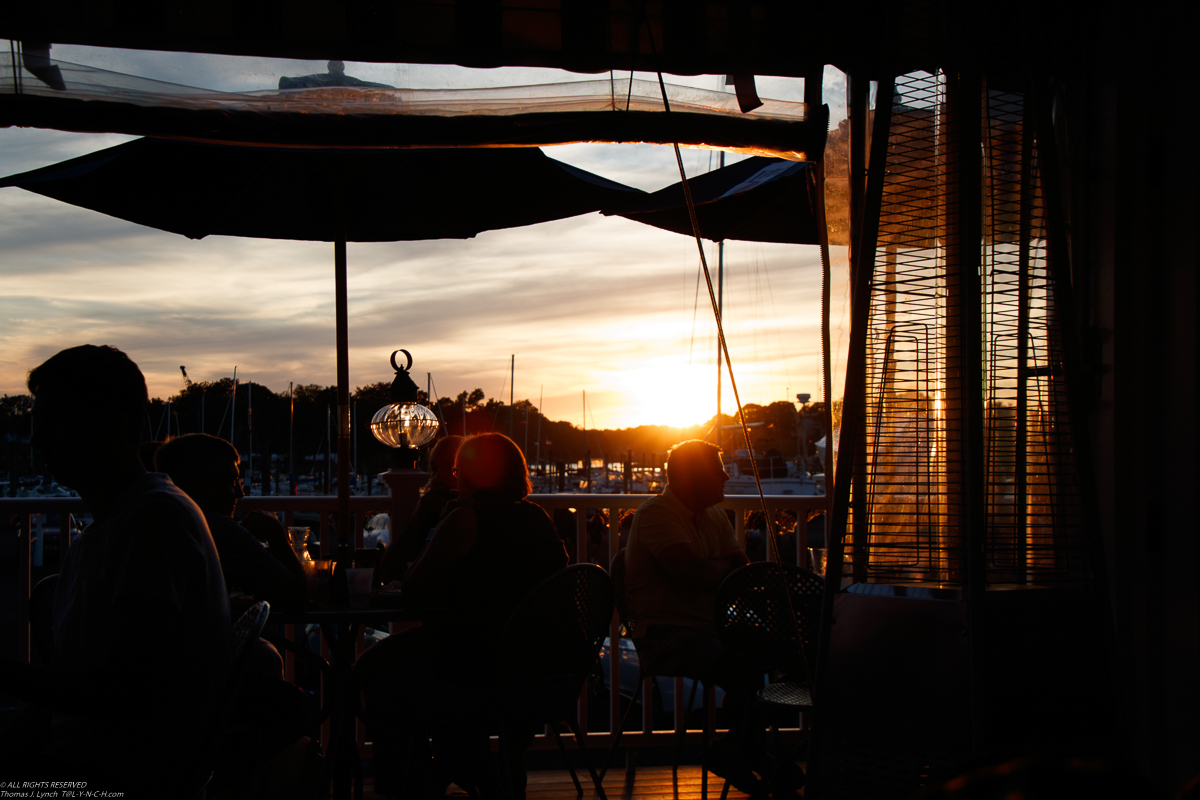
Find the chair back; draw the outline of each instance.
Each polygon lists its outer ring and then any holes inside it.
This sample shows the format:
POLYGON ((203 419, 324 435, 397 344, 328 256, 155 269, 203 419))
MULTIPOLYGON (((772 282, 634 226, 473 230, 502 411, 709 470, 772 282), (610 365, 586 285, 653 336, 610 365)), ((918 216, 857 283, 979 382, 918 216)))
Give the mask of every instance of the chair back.
POLYGON ((34 663, 48 665, 52 658, 54 647, 53 612, 53 599, 59 576, 56 572, 44 577, 31 589, 29 604, 29 617, 34 663))
POLYGON ((260 637, 266 621, 269 615, 270 607, 266 601, 260 601, 242 614, 232 627, 232 648, 233 660, 229 683, 240 683, 241 673, 248 658, 254 644, 260 637))
POLYGON ((756 670, 778 669, 800 673, 806 682, 811 680, 810 664, 814 663, 823 597, 823 580, 813 573, 798 566, 768 562, 757 562, 742 567, 730 573, 718 588, 715 612, 718 637, 726 651, 738 653, 756 670))
POLYGON ((191 773, 185 772, 180 784, 187 789, 178 796, 202 798, 221 745, 222 739, 231 718, 245 668, 253 647, 259 638, 269 614, 269 604, 261 600, 241 615, 231 628, 231 663, 224 687, 202 722, 203 737, 201 743, 202 750, 191 773))
POLYGON ((613 583, 602 568, 593 564, 574 564, 545 579, 524 598, 505 624, 497 659, 502 685, 516 688, 506 695, 517 705, 528 701, 530 693, 543 696, 550 694, 558 701, 573 701, 585 682, 611 623, 613 611, 613 583))
POLYGON ((219 745, 219 740, 229 722, 245 668, 254 645, 258 641, 268 616, 270 608, 268 602, 260 601, 243 613, 231 628, 231 661, 225 684, 217 701, 211 708, 203 724, 206 736, 204 740, 206 749, 211 747, 214 758, 219 745))

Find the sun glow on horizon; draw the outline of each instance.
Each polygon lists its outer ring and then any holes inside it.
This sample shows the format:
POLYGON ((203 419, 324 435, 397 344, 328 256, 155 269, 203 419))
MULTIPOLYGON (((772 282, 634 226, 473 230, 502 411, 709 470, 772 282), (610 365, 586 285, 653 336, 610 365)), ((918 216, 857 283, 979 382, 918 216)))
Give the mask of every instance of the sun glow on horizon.
POLYGON ((687 427, 704 423, 715 415, 715 369, 712 365, 680 363, 680 358, 663 356, 647 359, 645 365, 622 371, 620 383, 612 388, 627 398, 628 413, 621 415, 638 419, 638 424, 666 425, 676 427, 687 427))

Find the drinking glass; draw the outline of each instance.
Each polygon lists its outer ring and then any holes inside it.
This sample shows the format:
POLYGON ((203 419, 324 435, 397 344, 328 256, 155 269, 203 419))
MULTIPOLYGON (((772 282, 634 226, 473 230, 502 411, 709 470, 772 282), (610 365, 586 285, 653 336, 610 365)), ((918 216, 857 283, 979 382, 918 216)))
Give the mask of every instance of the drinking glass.
POLYGON ((307 543, 310 531, 309 527, 287 527, 289 542, 297 556, 302 561, 313 561, 307 547, 307 543))
POLYGON ((811 548, 807 548, 809 564, 811 571, 824 579, 826 571, 827 553, 827 548, 811 548))

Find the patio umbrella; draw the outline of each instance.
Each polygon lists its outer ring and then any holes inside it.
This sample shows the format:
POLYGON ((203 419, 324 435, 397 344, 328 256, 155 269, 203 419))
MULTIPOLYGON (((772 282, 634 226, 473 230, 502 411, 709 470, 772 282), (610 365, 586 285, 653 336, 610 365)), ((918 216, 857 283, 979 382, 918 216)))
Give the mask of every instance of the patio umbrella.
MULTIPOLYGON (((776 158, 754 157, 689 179, 701 235, 713 241, 734 240, 804 244, 819 244, 818 224, 812 202, 813 172, 811 163, 789 161, 776 158)), ((620 216, 667 230, 691 236, 692 229, 681 183, 677 183, 641 198, 621 197, 618 205, 604 208, 603 214, 620 216)))
MULTIPOLYGON (((549 158, 538 149, 436 150, 311 149, 227 146, 145 138, 0 180, 0 187, 13 186, 126 220, 198 239, 211 234, 335 242, 335 301, 337 325, 337 381, 339 406, 338 509, 341 526, 349 519, 349 396, 346 278, 346 242, 470 238, 483 231, 521 226, 572 216, 621 204, 643 193, 549 158)), ((340 557, 348 557, 348 538, 339 536, 340 557)))
POLYGON ((536 148, 428 150, 326 149, 247 147, 143 138, 64 162, 1 179, 0 187, 15 186, 64 202, 195 239, 215 234, 245 237, 321 241, 394 241, 473 237, 483 231, 521 226, 586 213, 645 194, 550 158, 536 148))

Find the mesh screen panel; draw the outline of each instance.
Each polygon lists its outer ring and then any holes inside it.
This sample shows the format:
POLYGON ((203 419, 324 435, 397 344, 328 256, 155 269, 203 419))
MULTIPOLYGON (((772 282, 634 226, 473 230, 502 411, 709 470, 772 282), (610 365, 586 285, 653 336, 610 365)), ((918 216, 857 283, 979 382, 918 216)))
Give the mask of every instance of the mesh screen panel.
POLYGON ((1082 507, 1071 437, 1062 349, 1055 317, 1054 289, 1049 273, 1046 218, 1034 132, 1025 120, 1033 114, 1023 94, 986 92, 984 112, 984 277, 985 429, 987 516, 986 576, 989 583, 1047 583, 1085 579, 1088 574, 1088 557, 1083 535, 1082 507))
POLYGON ((846 541, 844 573, 859 581, 965 583, 967 491, 986 506, 984 578, 989 585, 1061 583, 1086 579, 1088 569, 1069 420, 1045 230, 1046 224, 1031 111, 1021 93, 983 92, 983 108, 962 110, 948 100, 944 75, 921 72, 898 77, 893 98, 867 333, 866 411, 853 485, 853 508, 846 541), (983 486, 968 486, 965 458, 968 398, 981 391, 983 403, 983 486), (960 197, 962 155, 978 145, 982 159, 980 198, 960 197), (957 113, 979 114, 981 141, 965 140, 957 113), (982 326, 977 332, 959 314, 977 298, 982 326), (961 215, 981 212, 981 236, 976 240, 961 215), (970 361, 982 359, 982 385, 970 383, 970 361), (979 273, 961 266, 979 262, 979 273))

